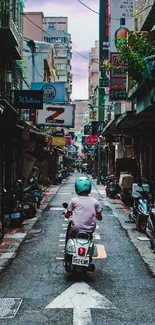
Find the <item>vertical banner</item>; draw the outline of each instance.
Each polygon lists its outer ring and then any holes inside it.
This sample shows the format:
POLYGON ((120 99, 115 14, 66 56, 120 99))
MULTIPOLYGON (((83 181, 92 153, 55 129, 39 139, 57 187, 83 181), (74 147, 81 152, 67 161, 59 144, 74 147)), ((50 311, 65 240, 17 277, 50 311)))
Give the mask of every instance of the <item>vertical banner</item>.
POLYGON ((110 101, 125 100, 127 97, 126 87, 127 77, 127 72, 126 74, 124 70, 123 72, 124 63, 120 61, 118 52, 114 53, 111 52, 110 55, 110 62, 115 69, 110 71, 110 84, 109 99, 110 101))
POLYGON ((103 62, 109 60, 109 12, 110 0, 100 0, 100 6, 99 25, 99 57, 100 67, 99 65, 100 71, 100 77, 103 78, 102 88, 107 86, 104 86, 104 80, 106 80, 107 79, 103 68, 103 62))
POLYGON ((134 0, 111 0, 110 3, 111 23, 110 32, 111 36, 110 41, 110 61, 113 66, 117 68, 115 71, 111 71, 110 76, 110 92, 109 96, 111 101, 115 101, 126 100, 127 96, 127 90, 126 92, 127 85, 127 81, 128 75, 123 72, 123 68, 124 64, 119 59, 119 54, 117 50, 117 46, 118 38, 127 39, 128 31, 134 29, 134 15, 133 11, 134 5, 134 0))
POLYGON ((110 36, 111 34, 110 41, 110 51, 113 52, 117 52, 116 45, 116 37, 120 37, 123 39, 127 37, 127 34, 128 30, 133 30, 134 28, 134 15, 133 10, 134 4, 134 0, 110 0, 110 11, 111 17, 110 36))

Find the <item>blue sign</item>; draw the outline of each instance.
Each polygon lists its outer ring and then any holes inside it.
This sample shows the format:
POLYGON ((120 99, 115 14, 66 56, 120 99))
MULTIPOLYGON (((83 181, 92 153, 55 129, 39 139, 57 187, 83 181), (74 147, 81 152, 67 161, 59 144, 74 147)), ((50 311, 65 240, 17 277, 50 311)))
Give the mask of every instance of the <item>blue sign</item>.
POLYGON ((55 82, 51 83, 43 82, 34 82, 36 83, 31 83, 31 89, 34 90, 42 90, 43 92, 43 102, 49 103, 54 102, 52 103, 61 102, 65 102, 66 98, 66 83, 64 82, 55 82))

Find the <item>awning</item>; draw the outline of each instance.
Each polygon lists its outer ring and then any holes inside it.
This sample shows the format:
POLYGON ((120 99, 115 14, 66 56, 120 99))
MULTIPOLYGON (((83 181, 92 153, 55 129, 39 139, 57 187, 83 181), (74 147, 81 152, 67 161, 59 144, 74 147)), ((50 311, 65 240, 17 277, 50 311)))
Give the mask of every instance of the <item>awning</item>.
POLYGON ((116 126, 118 131, 122 130, 121 131, 129 133, 132 132, 132 134, 138 133, 145 130, 149 129, 154 126, 155 118, 152 117, 148 115, 145 116, 141 114, 136 114, 136 111, 129 111, 124 113, 118 118, 118 119, 116 122, 116 126))
POLYGON ((102 135, 103 136, 111 135, 115 130, 116 129, 116 125, 117 117, 114 117, 114 118, 110 120, 106 126, 105 126, 103 130, 102 135))
POLYGON ((131 128, 135 127, 136 123, 137 125, 136 113, 133 111, 126 111, 128 112, 124 112, 117 120, 116 123, 116 127, 119 128, 123 129, 127 128, 131 128))

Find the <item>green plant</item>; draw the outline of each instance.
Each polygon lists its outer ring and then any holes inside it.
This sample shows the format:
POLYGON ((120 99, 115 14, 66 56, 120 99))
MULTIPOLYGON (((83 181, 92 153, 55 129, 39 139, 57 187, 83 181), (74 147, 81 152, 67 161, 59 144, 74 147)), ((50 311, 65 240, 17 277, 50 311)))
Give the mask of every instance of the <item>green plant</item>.
POLYGON ((117 73, 118 69, 123 73, 124 72, 128 72, 130 85, 135 85, 135 83, 140 83, 143 77, 143 75, 145 71, 145 67, 144 58, 151 55, 155 54, 155 45, 151 46, 148 32, 143 32, 129 31, 128 36, 129 37, 125 39, 117 38, 117 49, 119 53, 119 57, 120 61, 124 63, 123 67, 116 67, 110 64, 110 62, 104 64, 104 68, 106 71, 109 70, 113 70, 117 73))

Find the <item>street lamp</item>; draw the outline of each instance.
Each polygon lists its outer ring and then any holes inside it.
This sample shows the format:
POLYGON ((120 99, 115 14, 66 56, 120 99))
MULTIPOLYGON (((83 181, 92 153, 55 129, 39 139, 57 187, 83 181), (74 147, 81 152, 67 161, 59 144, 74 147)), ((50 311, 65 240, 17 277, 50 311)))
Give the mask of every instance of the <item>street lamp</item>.
POLYGON ((100 135, 98 138, 98 172, 97 185, 100 185, 100 168, 101 154, 101 141, 103 137, 100 135))

